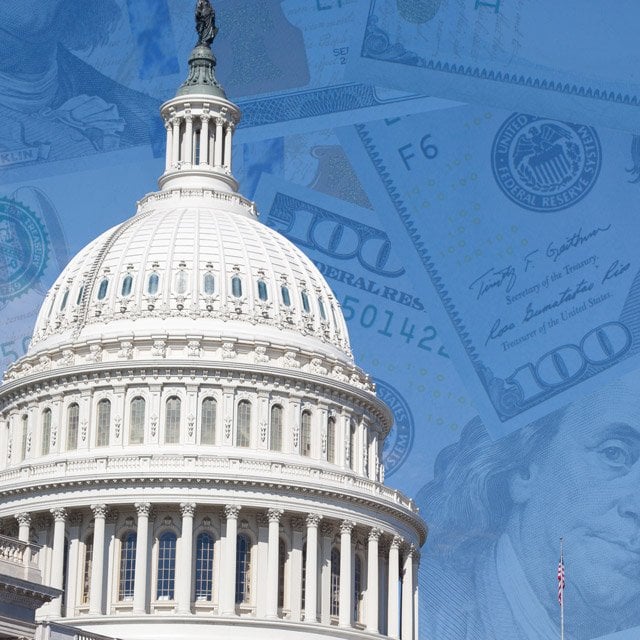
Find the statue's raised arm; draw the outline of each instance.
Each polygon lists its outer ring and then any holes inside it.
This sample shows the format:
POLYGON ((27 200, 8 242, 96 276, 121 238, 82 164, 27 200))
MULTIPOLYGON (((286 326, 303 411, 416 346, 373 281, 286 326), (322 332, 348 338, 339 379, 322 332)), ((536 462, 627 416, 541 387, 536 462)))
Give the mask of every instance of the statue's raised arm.
POLYGON ((211 5, 210 0, 198 0, 196 11, 196 29, 199 36, 198 45, 204 45, 210 47, 217 34, 218 30, 215 23, 215 11, 211 5))

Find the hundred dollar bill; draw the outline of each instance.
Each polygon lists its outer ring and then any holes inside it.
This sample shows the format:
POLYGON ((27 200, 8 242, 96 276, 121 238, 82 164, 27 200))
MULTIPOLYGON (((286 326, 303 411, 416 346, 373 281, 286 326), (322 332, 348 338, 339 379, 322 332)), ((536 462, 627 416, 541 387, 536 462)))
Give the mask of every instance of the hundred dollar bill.
MULTIPOLYGON (((161 103, 171 97, 187 76, 188 57, 196 39, 193 22, 194 4, 193 0, 51 0, 44 5, 34 0, 7 0, 0 5, 0 18, 11 44, 11 55, 0 59, 0 180, 3 184, 36 179, 45 172, 57 174, 121 161, 117 152, 143 148, 149 161, 164 154, 165 131, 157 112, 161 103)), ((257 139, 334 123, 337 114, 343 123, 439 107, 448 101, 346 80, 346 63, 351 53, 348 43, 356 4, 344 2, 320 2, 228 0, 215 3, 220 31, 212 47, 219 61, 217 74, 229 97, 239 103, 244 113, 240 138, 257 139)))
POLYGON ((636 44, 640 8, 635 0, 622 0, 609 10, 593 2, 541 0, 532 3, 526 0, 366 0, 360 4, 360 18, 353 44, 359 55, 352 57, 351 77, 457 100, 537 113, 555 118, 640 132, 637 113, 640 102, 640 52, 636 44))
POLYGON ((465 423, 477 413, 432 323, 425 302, 414 293, 411 276, 373 211, 263 174, 256 195, 262 221, 287 237, 311 258, 332 287, 347 321, 355 360, 374 377, 379 395, 394 411, 395 425, 385 445, 384 455, 387 477, 393 476, 392 484, 414 496, 429 477, 439 450, 457 440, 465 423))
POLYGON ((340 136, 367 193, 381 213, 381 221, 411 274, 416 290, 427 303, 457 368, 476 400, 486 425, 496 435, 507 433, 638 365, 640 338, 640 264, 636 247, 640 190, 630 170, 632 135, 525 114, 470 107, 371 123, 341 130, 340 136))

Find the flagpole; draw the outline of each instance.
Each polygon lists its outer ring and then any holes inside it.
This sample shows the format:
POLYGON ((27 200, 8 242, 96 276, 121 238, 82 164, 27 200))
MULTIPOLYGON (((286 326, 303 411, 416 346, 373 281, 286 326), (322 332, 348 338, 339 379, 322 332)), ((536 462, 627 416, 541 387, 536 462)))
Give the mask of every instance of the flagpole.
MULTIPOLYGON (((560 603, 560 615, 561 621, 560 619, 561 640, 564 640, 564 583, 562 586, 562 591, 560 603)), ((560 538, 560 548, 561 552, 560 557, 560 562, 564 567, 563 556, 563 538, 560 538)))

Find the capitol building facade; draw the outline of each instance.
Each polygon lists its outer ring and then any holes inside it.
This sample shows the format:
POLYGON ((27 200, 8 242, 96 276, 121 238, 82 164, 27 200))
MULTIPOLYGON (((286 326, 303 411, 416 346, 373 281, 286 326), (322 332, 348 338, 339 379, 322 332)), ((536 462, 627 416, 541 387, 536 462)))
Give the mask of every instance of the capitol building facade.
POLYGON ((330 288, 311 261, 286 239, 258 221, 255 205, 240 195, 232 171, 232 137, 241 115, 216 81, 210 39, 201 39, 191 55, 189 79, 161 109, 167 132, 166 169, 159 182, 160 190, 141 199, 134 216, 90 242, 68 265, 49 292, 40 312, 28 353, 9 368, 0 391, 0 533, 34 543, 34 558, 46 584, 64 594, 39 609, 39 620, 63 623, 92 633, 127 640, 223 638, 369 638, 382 636, 412 640, 417 639, 417 566, 427 530, 412 500, 383 484, 382 446, 392 424, 391 411, 377 398, 370 378, 353 363, 345 321, 330 288))

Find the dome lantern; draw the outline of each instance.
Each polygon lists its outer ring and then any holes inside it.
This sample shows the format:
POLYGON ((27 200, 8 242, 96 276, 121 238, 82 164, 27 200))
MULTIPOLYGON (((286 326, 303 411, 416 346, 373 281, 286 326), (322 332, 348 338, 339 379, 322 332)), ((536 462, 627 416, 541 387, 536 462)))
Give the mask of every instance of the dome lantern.
POLYGON ((218 31, 215 22, 215 13, 208 0, 199 0, 196 10, 196 29, 200 38, 190 56, 188 76, 175 97, 160 108, 167 132, 166 157, 165 171, 158 183, 163 191, 179 188, 202 188, 235 193, 239 186, 232 173, 232 149, 233 133, 241 117, 239 108, 227 99, 225 92, 215 76, 216 59, 211 50, 211 45, 218 31))

